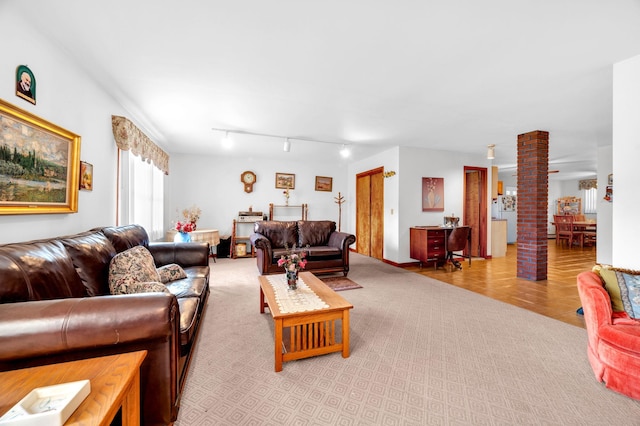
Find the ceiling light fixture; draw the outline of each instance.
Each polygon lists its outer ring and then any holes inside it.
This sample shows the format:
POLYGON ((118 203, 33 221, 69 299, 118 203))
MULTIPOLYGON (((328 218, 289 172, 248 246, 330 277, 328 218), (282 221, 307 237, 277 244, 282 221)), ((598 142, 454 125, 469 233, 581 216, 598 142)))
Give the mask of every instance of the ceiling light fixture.
POLYGON ((341 145, 340 153, 345 158, 350 156, 350 151, 347 145, 337 142, 333 142, 308 138, 302 137, 294 137, 261 133, 247 131, 228 129, 216 128, 212 128, 212 130, 217 131, 224 132, 225 136, 223 140, 223 146, 229 148, 232 146, 232 142, 228 135, 231 133, 246 135, 259 136, 284 139, 283 151, 290 152, 291 144, 291 140, 295 140, 328 144, 337 145, 341 145))
POLYGON ((487 154, 487 159, 495 159, 495 144, 490 144, 488 145, 487 154))
POLYGON ((222 144, 225 149, 231 149, 233 145, 233 141, 231 139, 228 134, 228 132, 225 132, 225 135, 222 141, 222 144))

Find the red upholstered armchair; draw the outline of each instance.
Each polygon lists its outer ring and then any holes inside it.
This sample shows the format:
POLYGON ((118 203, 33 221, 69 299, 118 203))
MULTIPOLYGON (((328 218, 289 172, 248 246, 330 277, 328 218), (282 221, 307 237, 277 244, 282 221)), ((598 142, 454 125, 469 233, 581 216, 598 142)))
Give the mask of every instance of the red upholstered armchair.
POLYGON ((577 285, 583 308, 588 337, 588 357, 597 380, 605 383, 606 387, 635 399, 640 399, 640 321, 631 318, 624 312, 614 312, 611 297, 603 285, 603 281, 597 273, 590 271, 578 274, 577 285))

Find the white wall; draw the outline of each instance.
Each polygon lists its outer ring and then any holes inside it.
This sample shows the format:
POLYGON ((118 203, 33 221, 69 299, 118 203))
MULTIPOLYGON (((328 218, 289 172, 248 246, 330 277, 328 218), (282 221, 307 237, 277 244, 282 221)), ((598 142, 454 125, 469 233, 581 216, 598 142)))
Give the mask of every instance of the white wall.
MULTIPOLYGON (((279 161, 251 158, 244 159, 223 157, 183 155, 173 154, 170 159, 170 168, 171 172, 166 194, 165 220, 167 229, 172 228, 174 222, 180 218, 180 211, 195 204, 202 209, 202 216, 198 223, 200 229, 211 228, 219 230, 221 236, 231 235, 233 219, 236 219, 239 211, 246 211, 251 207, 255 211, 269 212, 269 204, 285 205, 283 190, 275 188, 275 172, 295 174, 295 189, 290 191, 289 205, 308 204, 308 220, 328 219, 339 223, 339 208, 335 200, 340 191, 347 200, 342 206, 342 230, 351 232, 348 211, 351 202, 346 195, 347 189, 347 170, 344 163, 287 162, 285 154, 279 161), (240 178, 241 173, 247 170, 253 171, 258 177, 251 193, 245 193, 240 178), (315 176, 333 177, 333 192, 315 191, 315 176)), ((282 217, 287 212, 280 208, 278 220, 297 220, 301 217, 282 217)))
POLYGON ((613 150, 612 154, 613 176, 612 229, 612 265, 619 267, 640 270, 640 258, 636 242, 640 240, 640 226, 638 226, 638 213, 640 206, 637 187, 638 183, 637 169, 640 156, 640 144, 638 138, 640 130, 640 55, 618 63, 614 65, 613 80, 613 150))
POLYGON ((612 213, 613 203, 604 200, 608 178, 608 175, 612 173, 612 146, 606 146, 598 148, 598 182, 597 215, 598 228, 597 237, 597 247, 596 262, 603 264, 612 264, 612 250, 613 246, 612 227, 612 213))
POLYGON ((85 73, 79 65, 72 62, 65 52, 53 45, 8 5, 0 2, 0 35, 3 42, 0 76, 0 98, 45 120, 49 121, 81 136, 81 160, 94 164, 94 191, 79 191, 78 214, 68 214, 4 215, 0 217, 0 243, 13 242, 75 233, 95 227, 115 224, 116 212, 116 176, 117 152, 111 130, 111 114, 127 115, 125 111, 85 73), (27 65, 36 76, 36 106, 15 96, 15 73, 18 65, 27 65))
MULTIPOLYGON (((349 195, 355 194, 355 175, 379 167, 384 167, 384 171, 397 171, 395 176, 385 179, 384 210, 385 229, 384 240, 384 258, 392 262, 401 263, 414 262, 409 256, 409 228, 418 225, 442 225, 444 216, 452 213, 463 218, 464 188, 464 166, 483 167, 490 168, 490 163, 481 156, 464 155, 450 152, 417 148, 395 147, 394 148, 350 165, 349 170, 349 195), (422 212, 422 177, 443 177, 445 185, 444 204, 444 212, 422 212)), ((350 213, 351 223, 355 224, 355 207, 353 202, 350 213)), ((490 219, 491 201, 488 199, 487 215, 490 219)), ((490 241, 487 241, 488 253, 491 253, 490 241)), ((488 198, 491 191, 489 186, 488 198)))

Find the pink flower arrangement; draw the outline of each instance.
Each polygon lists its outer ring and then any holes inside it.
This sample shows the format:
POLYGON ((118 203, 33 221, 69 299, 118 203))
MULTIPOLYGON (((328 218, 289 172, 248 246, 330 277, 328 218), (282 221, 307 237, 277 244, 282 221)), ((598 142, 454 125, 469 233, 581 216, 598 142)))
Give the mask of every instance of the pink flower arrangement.
POLYGON ((182 222, 178 221, 176 224, 175 228, 178 232, 185 233, 189 233, 194 231, 195 230, 195 226, 193 222, 182 222))
POLYGON ((279 267, 283 267, 287 273, 297 273, 300 269, 304 269, 307 263, 306 256, 306 252, 304 251, 297 253, 292 250, 286 255, 282 255, 277 263, 279 267))

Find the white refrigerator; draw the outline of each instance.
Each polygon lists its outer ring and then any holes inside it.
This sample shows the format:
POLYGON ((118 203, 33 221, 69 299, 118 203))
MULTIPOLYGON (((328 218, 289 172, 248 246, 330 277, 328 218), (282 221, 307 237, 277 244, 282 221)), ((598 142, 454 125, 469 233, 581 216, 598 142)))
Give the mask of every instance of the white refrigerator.
POLYGON ((499 198, 493 203, 492 210, 492 216, 497 219, 503 219, 507 221, 507 244, 515 244, 517 240, 517 210, 516 195, 505 195, 497 197, 499 198))

